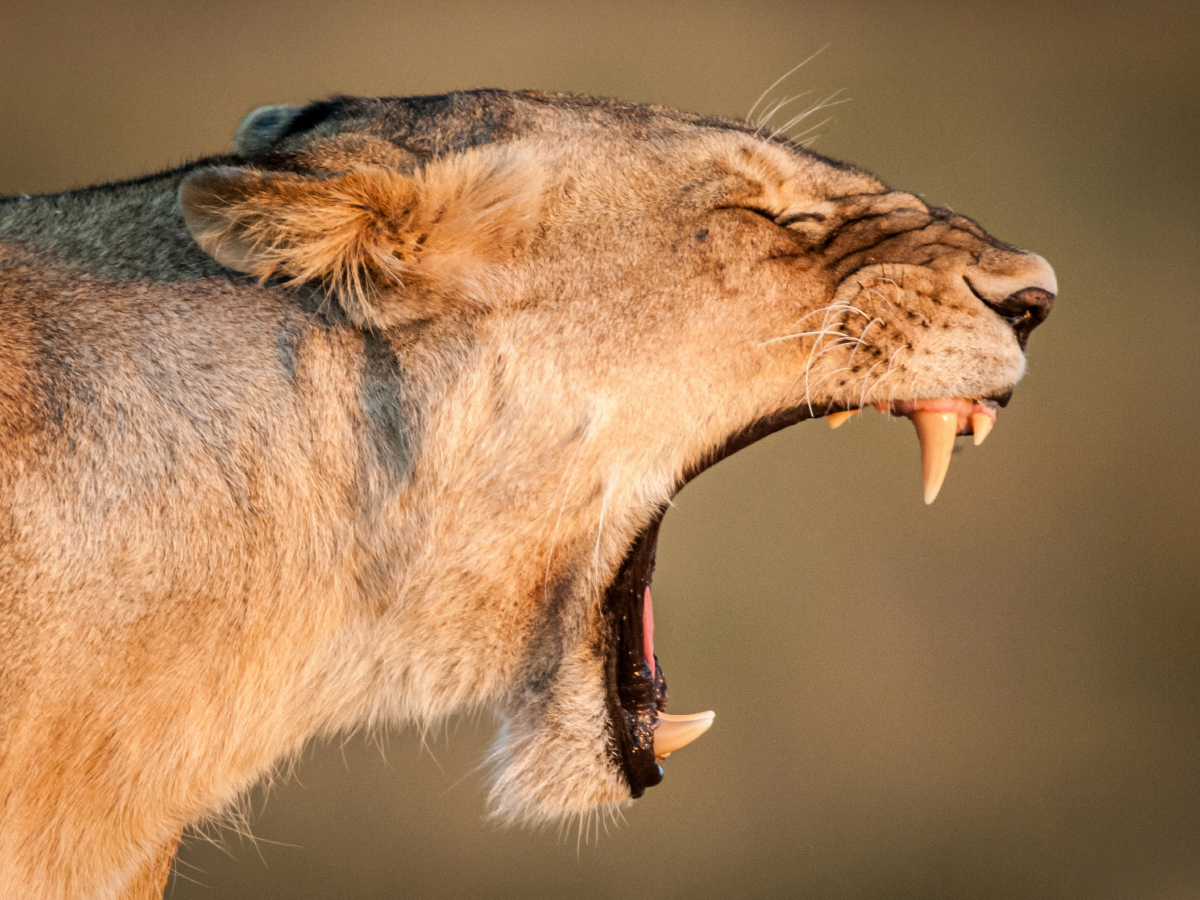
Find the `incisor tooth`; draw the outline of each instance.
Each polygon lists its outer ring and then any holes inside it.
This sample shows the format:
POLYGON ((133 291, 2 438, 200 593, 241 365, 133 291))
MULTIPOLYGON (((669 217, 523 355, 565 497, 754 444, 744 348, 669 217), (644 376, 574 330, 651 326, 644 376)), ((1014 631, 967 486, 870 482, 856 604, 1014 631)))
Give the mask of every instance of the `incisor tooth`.
POLYGON ((970 416, 974 437, 973 440, 974 445, 978 446, 982 444, 994 426, 994 423, 990 416, 983 413, 975 413, 970 416))
POLYGON ((828 423, 831 430, 839 427, 851 418, 861 412, 861 409, 848 410, 832 413, 827 416, 828 423))
POLYGON ((957 413, 919 410, 911 414, 920 443, 924 486, 924 500, 927 505, 932 503, 938 494, 947 472, 957 430, 957 413))
POLYGON ((674 715, 663 713, 658 713, 658 720, 654 727, 654 752, 657 760, 664 759, 673 752, 689 744, 705 732, 711 726, 716 714, 711 711, 687 715, 674 715))

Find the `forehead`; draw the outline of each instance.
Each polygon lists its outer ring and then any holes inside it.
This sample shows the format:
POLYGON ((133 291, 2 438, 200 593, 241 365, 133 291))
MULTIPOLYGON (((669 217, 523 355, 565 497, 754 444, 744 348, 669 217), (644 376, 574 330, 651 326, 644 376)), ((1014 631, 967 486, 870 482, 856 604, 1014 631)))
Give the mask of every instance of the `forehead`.
POLYGON ((686 167, 708 162, 722 168, 730 175, 776 187, 800 178, 806 193, 867 192, 882 188, 877 181, 855 167, 834 161, 767 134, 744 121, 698 115, 663 107, 566 94, 481 90, 402 98, 339 98, 309 105, 293 121, 278 149, 302 150, 346 134, 366 134, 399 146, 420 157, 433 158, 483 145, 533 140, 547 147, 569 144, 607 155, 641 157, 686 167))
POLYGON ((632 140, 655 140, 687 130, 712 129, 753 134, 755 129, 746 122, 696 115, 662 107, 575 95, 476 89, 431 96, 368 98, 344 97, 312 104, 293 120, 288 131, 298 139, 319 138, 352 131, 365 132, 399 143, 412 151, 437 156, 486 144, 518 140, 537 134, 550 135, 604 128, 632 140))

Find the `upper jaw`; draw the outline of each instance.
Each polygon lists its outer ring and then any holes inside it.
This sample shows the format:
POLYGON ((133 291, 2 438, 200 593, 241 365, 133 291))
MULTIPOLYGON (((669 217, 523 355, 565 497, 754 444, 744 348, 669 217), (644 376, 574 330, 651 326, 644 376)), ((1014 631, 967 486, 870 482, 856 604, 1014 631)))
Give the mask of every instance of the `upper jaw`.
POLYGON ((944 397, 946 398, 907 400, 893 400, 888 403, 877 403, 873 406, 881 412, 907 417, 911 419, 921 413, 931 413, 952 416, 956 428, 955 435, 975 434, 985 418, 989 423, 985 426, 989 430, 995 423, 997 416, 998 401, 990 399, 970 399, 963 397, 944 397))
MULTIPOLYGON (((973 435, 975 447, 981 445, 995 425, 999 407, 1007 404, 1012 393, 1008 390, 986 398, 948 397, 910 400, 894 400, 872 404, 879 412, 906 417, 913 421, 920 445, 925 504, 931 504, 939 494, 947 472, 956 437, 960 435, 973 435)), ((852 408, 830 413, 828 419, 831 428, 836 429, 862 409, 852 408)))

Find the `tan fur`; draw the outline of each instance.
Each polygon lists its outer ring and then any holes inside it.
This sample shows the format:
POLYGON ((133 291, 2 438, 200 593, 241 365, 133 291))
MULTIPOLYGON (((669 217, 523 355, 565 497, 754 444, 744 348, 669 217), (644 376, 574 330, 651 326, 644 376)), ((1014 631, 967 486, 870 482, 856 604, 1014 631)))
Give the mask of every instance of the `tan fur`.
POLYGON ((491 292, 477 282, 498 253, 511 252, 537 220, 540 183, 536 164, 504 151, 469 150, 409 174, 376 165, 372 144, 338 148, 343 154, 324 156, 322 164, 343 165, 347 148, 360 157, 357 169, 322 179, 217 168, 184 182, 180 198, 189 226, 200 245, 223 265, 261 277, 283 276, 293 283, 324 281, 357 324, 387 327, 433 314, 448 295, 486 307, 491 292), (391 303, 379 304, 385 292, 391 303))
POLYGON ((181 830, 221 810, 312 736, 378 722, 427 722, 468 706, 490 705, 503 713, 491 807, 502 819, 534 821, 629 801, 630 787, 614 758, 604 670, 613 646, 603 599, 635 537, 691 472, 732 435, 781 410, 810 406, 814 414, 879 400, 1000 394, 1020 379, 1025 364, 1013 332, 963 281, 973 271, 1021 285, 1034 259, 991 239, 973 223, 736 123, 585 98, 483 92, 406 100, 348 100, 265 113, 239 131, 240 155, 137 183, 0 204, 0 896, 34 900, 155 896, 181 830))

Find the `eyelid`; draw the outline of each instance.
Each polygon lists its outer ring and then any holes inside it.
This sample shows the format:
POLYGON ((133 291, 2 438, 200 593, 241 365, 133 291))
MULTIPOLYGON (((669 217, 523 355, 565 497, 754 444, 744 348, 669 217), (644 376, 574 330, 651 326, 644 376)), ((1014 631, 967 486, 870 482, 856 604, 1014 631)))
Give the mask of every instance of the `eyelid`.
POLYGON ((752 206, 744 204, 733 204, 729 205, 716 207, 717 210, 740 210, 749 212, 775 223, 777 218, 776 214, 764 208, 752 206))
POLYGON ((789 214, 785 212, 777 214, 764 208, 747 205, 736 205, 738 206, 718 207, 725 209, 740 209, 750 212, 768 220, 777 226, 786 228, 801 222, 823 222, 827 219, 824 214, 815 212, 803 211, 789 214))
POLYGON ((718 209, 738 209, 753 212, 757 216, 761 216, 771 223, 782 228, 790 228, 795 224, 802 222, 825 222, 827 217, 821 212, 813 212, 807 211, 776 214, 768 209, 764 209, 760 206, 751 206, 747 204, 738 204, 727 206, 718 206, 718 209))
POLYGON ((813 212, 797 212, 789 215, 785 214, 780 216, 774 221, 782 227, 786 227, 801 222, 824 222, 826 218, 825 214, 813 212))
POLYGON ((769 210, 760 207, 746 206, 741 208, 743 208, 770 221, 774 224, 778 224, 778 216, 769 210))

